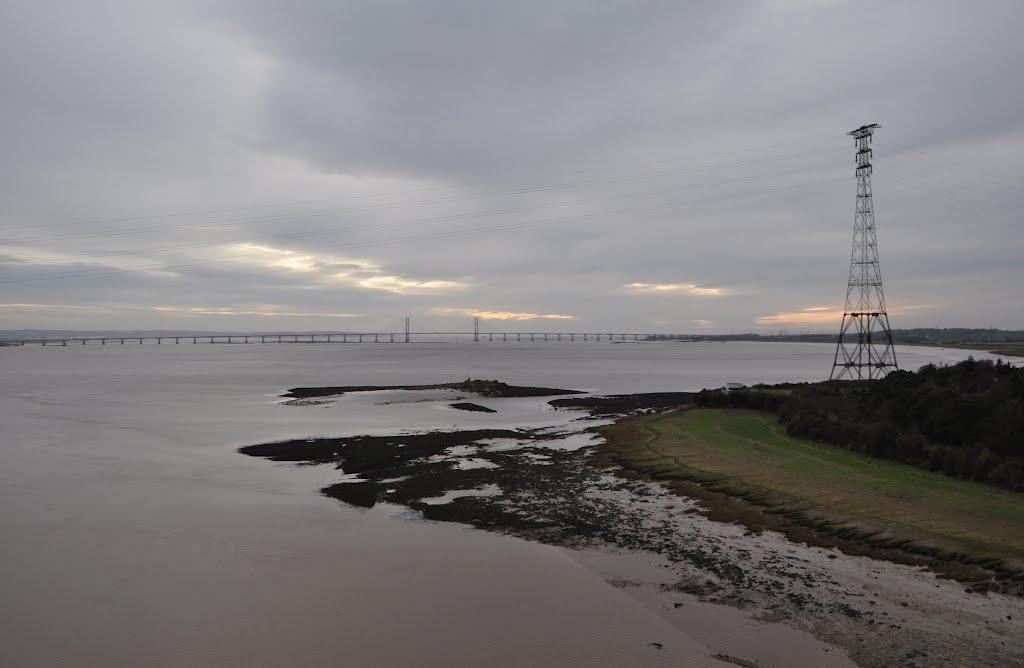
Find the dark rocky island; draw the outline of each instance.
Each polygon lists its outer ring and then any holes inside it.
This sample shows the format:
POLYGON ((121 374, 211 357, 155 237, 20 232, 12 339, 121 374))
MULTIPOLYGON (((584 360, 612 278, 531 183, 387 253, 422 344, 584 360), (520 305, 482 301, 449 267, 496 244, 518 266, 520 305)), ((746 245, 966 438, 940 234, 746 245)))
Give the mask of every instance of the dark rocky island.
POLYGON ((462 402, 458 403, 449 404, 449 407, 459 410, 474 412, 497 413, 495 409, 490 408, 469 402, 462 402))
POLYGON ((550 388, 514 386, 495 380, 485 380, 467 379, 463 382, 415 385, 371 386, 367 385, 355 386, 307 387, 293 388, 281 396, 290 398, 301 399, 342 395, 353 392, 366 392, 396 390, 405 390, 416 391, 421 390, 444 389, 473 393, 486 397, 533 397, 584 394, 582 391, 550 388))

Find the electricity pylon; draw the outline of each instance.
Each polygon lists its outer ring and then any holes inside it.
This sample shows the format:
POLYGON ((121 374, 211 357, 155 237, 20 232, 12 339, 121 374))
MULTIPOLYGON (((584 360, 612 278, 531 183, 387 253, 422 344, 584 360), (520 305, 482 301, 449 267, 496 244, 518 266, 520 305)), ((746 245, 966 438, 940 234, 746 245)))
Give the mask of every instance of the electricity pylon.
POLYGON ((855 139, 856 155, 857 198, 849 278, 843 317, 830 379, 871 379, 883 377, 893 370, 898 370, 886 308, 879 262, 873 206, 871 179, 872 170, 870 145, 873 133, 880 125, 871 123, 847 133, 855 139))

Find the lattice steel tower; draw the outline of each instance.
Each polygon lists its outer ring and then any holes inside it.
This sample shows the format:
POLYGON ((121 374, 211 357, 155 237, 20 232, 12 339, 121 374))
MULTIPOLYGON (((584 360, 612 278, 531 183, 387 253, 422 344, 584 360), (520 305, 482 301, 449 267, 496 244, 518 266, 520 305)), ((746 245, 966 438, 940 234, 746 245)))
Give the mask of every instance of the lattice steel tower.
POLYGON ((870 379, 883 377, 893 370, 898 370, 886 308, 879 262, 871 186, 872 158, 871 142, 873 133, 880 125, 872 123, 847 133, 855 139, 856 155, 857 198, 849 279, 843 317, 830 379, 870 379))

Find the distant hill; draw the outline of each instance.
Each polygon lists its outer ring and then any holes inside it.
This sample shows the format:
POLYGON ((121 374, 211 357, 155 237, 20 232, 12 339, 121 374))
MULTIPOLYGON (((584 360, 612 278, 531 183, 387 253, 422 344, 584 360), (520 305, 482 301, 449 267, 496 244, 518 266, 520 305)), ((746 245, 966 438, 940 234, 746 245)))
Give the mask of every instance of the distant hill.
MULTIPOLYGON (((928 345, 954 347, 990 351, 1000 355, 1024 356, 1024 330, 1005 330, 988 328, 914 328, 912 329, 892 329, 893 342, 898 345, 928 345)), ((745 334, 685 334, 651 335, 648 340, 707 341, 751 341, 835 343, 838 337, 838 333, 818 333, 796 334, 783 333, 773 334, 744 333, 745 334)))
MULTIPOLYGON (((894 343, 905 344, 1003 343, 1008 342, 1024 342, 1024 330, 1005 330, 989 328, 913 328, 909 329, 892 329, 894 343)), ((741 334, 676 334, 654 335, 648 338, 655 340, 678 340, 687 339, 697 341, 709 340, 714 341, 742 340, 747 341, 836 342, 837 333, 813 333, 797 334, 783 333, 773 334, 743 333, 741 334)))
POLYGON ((918 343, 989 343, 1024 342, 1024 330, 1015 330, 956 328, 916 328, 914 329, 901 329, 893 330, 894 342, 907 344, 918 343))

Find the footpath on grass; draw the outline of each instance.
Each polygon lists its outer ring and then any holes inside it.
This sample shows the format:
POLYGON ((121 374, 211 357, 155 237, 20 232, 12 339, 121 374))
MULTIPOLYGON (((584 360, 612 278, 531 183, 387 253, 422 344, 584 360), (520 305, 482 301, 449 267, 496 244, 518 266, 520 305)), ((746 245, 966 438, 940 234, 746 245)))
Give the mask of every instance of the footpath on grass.
POLYGON ((845 552, 924 566, 969 584, 974 591, 997 590, 1024 596, 1024 495, 949 477, 890 461, 874 459, 833 446, 788 436, 774 415, 750 410, 692 408, 667 413, 632 417, 598 429, 606 441, 593 456, 598 465, 621 465, 620 475, 662 480, 681 495, 699 498, 710 518, 741 523, 752 530, 775 529, 795 540, 823 546, 836 546, 845 552))

